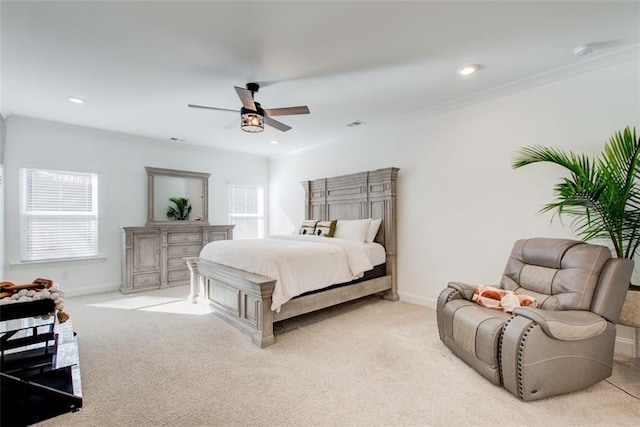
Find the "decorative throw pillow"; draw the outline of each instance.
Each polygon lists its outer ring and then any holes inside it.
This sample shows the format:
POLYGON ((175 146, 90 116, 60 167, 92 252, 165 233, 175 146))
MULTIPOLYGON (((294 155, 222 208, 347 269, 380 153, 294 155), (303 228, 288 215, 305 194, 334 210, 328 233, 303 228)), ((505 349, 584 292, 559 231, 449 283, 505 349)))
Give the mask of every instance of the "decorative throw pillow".
POLYGON ((316 226, 315 231, 315 235, 327 237, 334 237, 334 232, 335 234, 337 220, 330 221, 319 221, 316 226))
POLYGON ((313 235, 315 231, 316 226, 318 222, 318 220, 304 220, 299 230, 298 234, 305 235, 313 235))
POLYGON ((370 243, 375 241, 375 238, 378 232, 382 222, 382 219, 373 219, 370 224, 367 233, 366 239, 365 241, 370 243))
POLYGON ((368 219, 356 220, 338 220, 334 237, 355 241, 360 243, 364 243, 367 236, 367 233, 372 219, 368 219))

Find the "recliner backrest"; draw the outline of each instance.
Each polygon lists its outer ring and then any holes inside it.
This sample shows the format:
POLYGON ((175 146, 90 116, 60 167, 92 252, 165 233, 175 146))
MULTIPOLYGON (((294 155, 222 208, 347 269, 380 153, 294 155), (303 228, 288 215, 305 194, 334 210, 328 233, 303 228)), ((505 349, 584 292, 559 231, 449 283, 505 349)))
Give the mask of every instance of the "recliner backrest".
POLYGON ((591 311, 603 317, 613 323, 617 323, 620 313, 626 297, 633 269, 634 263, 631 259, 621 258, 612 258, 606 264, 601 275, 599 284, 592 300, 591 311))
POLYGON ((611 256, 610 250, 604 246, 589 244, 574 240, 562 239, 533 238, 515 241, 500 284, 503 289, 515 291, 535 297, 543 309, 552 310, 590 310, 594 294, 598 286, 602 270, 611 256))

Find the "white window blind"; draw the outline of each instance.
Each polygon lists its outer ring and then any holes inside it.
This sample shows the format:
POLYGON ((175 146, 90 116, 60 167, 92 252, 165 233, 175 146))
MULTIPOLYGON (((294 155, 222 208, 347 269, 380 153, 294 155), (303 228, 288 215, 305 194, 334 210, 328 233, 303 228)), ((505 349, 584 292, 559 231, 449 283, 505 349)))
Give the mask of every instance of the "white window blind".
POLYGON ((263 188, 254 186, 230 185, 228 187, 229 202, 228 213, 229 223, 237 225, 233 231, 233 235, 234 239, 255 239, 264 237, 264 205, 263 188))
POLYGON ((21 184, 21 201, 20 205, 21 221, 21 256, 23 261, 30 261, 98 256, 98 241, 97 174, 22 168, 20 172, 21 184))

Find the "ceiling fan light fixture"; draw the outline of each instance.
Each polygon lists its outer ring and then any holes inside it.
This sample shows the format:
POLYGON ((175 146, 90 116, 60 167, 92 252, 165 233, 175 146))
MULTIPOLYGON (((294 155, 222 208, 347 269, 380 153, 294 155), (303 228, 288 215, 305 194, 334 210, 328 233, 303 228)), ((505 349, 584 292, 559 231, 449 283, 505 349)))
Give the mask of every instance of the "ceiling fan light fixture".
POLYGON ((260 107, 257 108, 258 111, 252 111, 247 109, 243 107, 241 110, 241 124, 240 126, 243 131, 251 133, 258 133, 264 131, 264 113, 260 107))
POLYGON ((300 106, 276 108, 263 109, 258 102, 255 102, 254 97, 259 88, 258 83, 247 83, 246 89, 236 86, 235 87, 236 92, 243 106, 239 111, 226 108, 211 107, 200 105, 188 104, 188 107, 193 108, 206 109, 222 111, 240 112, 241 116, 241 130, 250 133, 259 133, 264 131, 264 125, 266 124, 282 132, 286 132, 292 129, 292 127, 272 118, 272 116, 297 115, 302 114, 310 114, 308 106, 300 106))

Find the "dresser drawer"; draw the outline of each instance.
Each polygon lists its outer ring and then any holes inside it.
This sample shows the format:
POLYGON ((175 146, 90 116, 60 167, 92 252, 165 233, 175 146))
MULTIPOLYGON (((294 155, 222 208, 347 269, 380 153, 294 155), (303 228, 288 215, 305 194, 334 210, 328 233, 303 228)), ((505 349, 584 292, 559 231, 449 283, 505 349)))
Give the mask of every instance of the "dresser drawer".
POLYGON ((198 256, 201 250, 201 244, 192 244, 190 245, 170 245, 168 248, 168 257, 179 257, 194 256, 198 256))
POLYGON ((150 287, 160 287, 160 273, 146 273, 144 274, 135 274, 133 277, 133 288, 136 289, 150 287))
POLYGON ((168 244, 181 243, 202 243, 202 233, 192 232, 184 232, 182 233, 168 233, 168 244))
POLYGON ((192 221, 176 222, 164 224, 160 223, 142 227, 121 227, 122 233, 122 284, 120 289, 122 293, 150 290, 168 286, 188 285, 190 281, 190 270, 183 258, 198 257, 205 242, 227 239, 232 237, 233 225, 209 225, 192 221))
POLYGON ((169 258, 167 261, 167 269, 170 270, 177 270, 184 269, 188 270, 188 268, 187 264, 182 258, 178 257, 176 258, 169 258))
POLYGON ((183 280, 188 280, 190 275, 188 270, 176 270, 172 271, 168 271, 168 281, 183 280))

